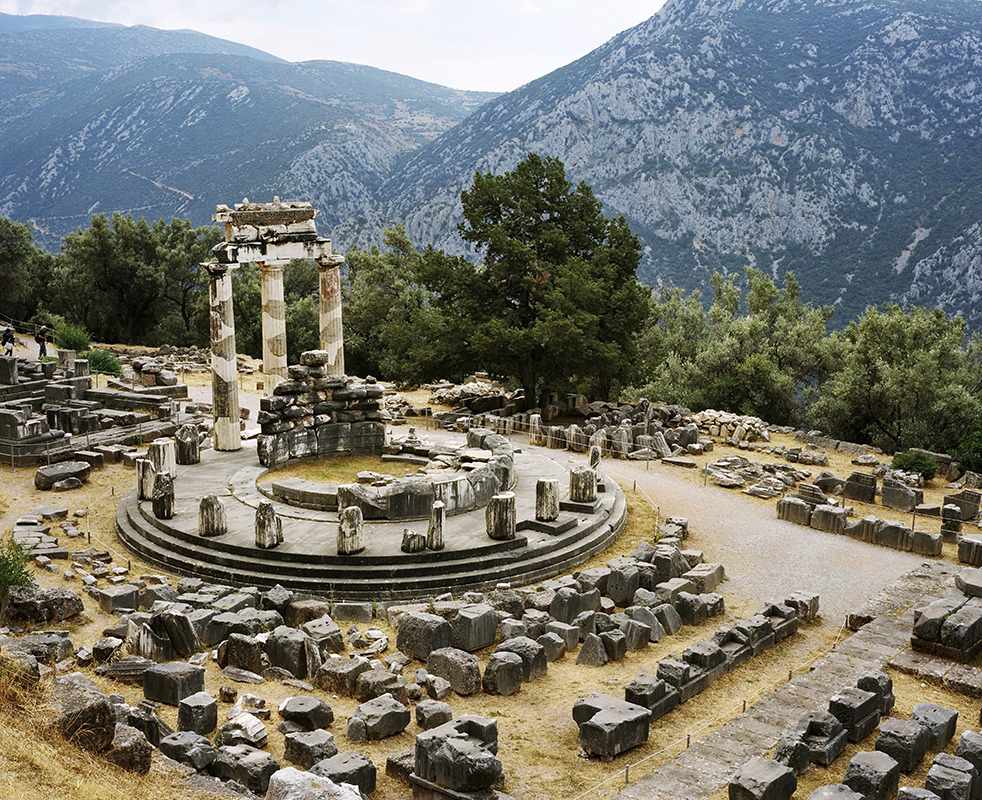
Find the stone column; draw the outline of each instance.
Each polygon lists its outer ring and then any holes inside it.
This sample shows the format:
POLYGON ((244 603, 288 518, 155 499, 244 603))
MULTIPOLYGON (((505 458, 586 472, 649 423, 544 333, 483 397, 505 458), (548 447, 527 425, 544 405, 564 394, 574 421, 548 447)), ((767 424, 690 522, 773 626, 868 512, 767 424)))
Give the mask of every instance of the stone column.
POLYGON ((193 424, 185 424, 178 428, 175 434, 176 454, 177 465, 192 465, 200 463, 200 443, 197 426, 193 424))
POLYGON ((596 487, 596 473, 587 466, 576 466, 570 472, 570 489, 569 494, 571 502, 592 503, 596 501, 597 494, 596 487))
POLYGON ((444 549, 444 529, 446 517, 446 511, 445 504, 438 500, 433 502, 427 533, 427 549, 436 551, 444 549))
POLYGON ((280 262, 258 262, 261 281, 261 291, 263 354, 263 370, 266 380, 267 394, 271 394, 276 385, 287 379, 287 356, 286 311, 284 296, 284 265, 280 262))
POLYGON ((559 481, 555 479, 538 479, 536 486, 536 504, 535 517, 537 521, 555 521, 559 516, 559 481))
POLYGON ((345 260, 339 255, 332 255, 318 259, 320 298, 319 320, 320 338, 320 348, 329 354, 330 360, 326 367, 327 375, 343 375, 345 371, 343 343, 343 332, 340 266, 345 260))
POLYGON ((426 549, 427 539, 425 535, 408 528, 403 529, 403 535, 401 547, 402 552, 409 553, 415 553, 422 552, 426 549))
POLYGON ((152 508, 154 515, 157 519, 166 520, 172 519, 174 515, 175 494, 173 477, 168 472, 156 473, 152 496, 152 508))
POLYGON ((340 522, 337 543, 337 550, 339 555, 351 555, 359 553, 365 549, 363 539, 364 523, 362 510, 357 506, 347 506, 339 514, 340 522))
POLYGON ((199 506, 198 532, 200 536, 207 537, 223 536, 228 532, 228 528, 226 511, 219 498, 214 495, 207 495, 201 499, 199 506))
POLYGON ((153 465, 157 474, 167 473, 174 479, 177 475, 176 444, 172 438, 162 437, 153 440, 148 448, 147 456, 153 465))
POLYGON ((495 494, 490 500, 486 508, 486 532, 491 539, 500 540, 510 540, 516 537, 516 497, 514 492, 508 491, 495 494))
POLYGON ((153 488, 155 483, 156 471, 153 464, 149 458, 138 458, 135 462, 137 483, 138 500, 145 501, 153 499, 153 488))
POLYGON ((282 523, 271 503, 267 501, 261 501, 258 507, 255 519, 255 546, 262 549, 271 549, 283 542, 282 523))
POLYGON ((231 274, 227 265, 212 262, 204 265, 209 274, 210 332, 212 372, 212 398, 214 425, 214 447, 220 451, 236 451, 241 449, 240 426, 240 415, 231 274))

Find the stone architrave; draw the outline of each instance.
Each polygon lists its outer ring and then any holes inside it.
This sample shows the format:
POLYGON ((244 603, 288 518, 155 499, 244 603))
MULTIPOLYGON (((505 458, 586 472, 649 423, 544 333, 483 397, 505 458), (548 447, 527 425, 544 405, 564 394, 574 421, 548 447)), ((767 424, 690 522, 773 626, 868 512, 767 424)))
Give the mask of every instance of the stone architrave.
POLYGON ((359 506, 348 506, 339 513, 340 520, 337 544, 338 555, 353 555, 363 551, 366 547, 363 540, 364 524, 363 513, 359 506))
POLYGON ((216 495, 207 495, 201 499, 199 506, 199 512, 198 533, 204 537, 215 537, 224 535, 228 533, 227 515, 224 506, 216 495))
POLYGON ((324 366, 328 375, 343 375, 345 371, 343 337, 342 302, 340 272, 340 267, 344 262, 344 257, 336 254, 329 254, 318 259, 320 304, 319 315, 320 349, 330 354, 330 361, 324 366))
POLYGON ((569 493, 571 502, 590 503, 595 502, 597 496, 596 483, 596 473, 588 467, 580 466, 576 466, 570 472, 570 491, 569 493))
POLYGON ((152 508, 155 518, 163 520, 173 519, 175 501, 174 478, 167 472, 156 473, 152 496, 152 508))
POLYGON ((275 512, 272 503, 263 500, 258 506, 255 519, 255 543, 258 548, 265 549, 270 549, 274 548, 283 541, 282 526, 282 521, 275 512))
POLYGON ((538 479, 536 486, 536 496, 535 519, 544 522, 555 521, 559 515, 559 481, 555 479, 538 479))
POLYGON ((271 261, 258 261, 261 285, 261 302, 263 370, 266 380, 267 393, 271 393, 274 387, 288 378, 287 359, 286 308, 284 297, 284 263, 271 261))
POLYGON ((236 451, 241 449, 240 416, 232 283, 229 265, 216 262, 209 262, 202 265, 209 273, 209 308, 212 378, 212 401, 214 424, 214 447, 220 451, 236 451))
POLYGON ((148 451, 147 456, 153 464, 157 474, 166 473, 173 478, 177 477, 176 445, 174 440, 170 438, 159 438, 154 440, 148 447, 148 451))
POLYGON ((433 503, 426 537, 427 549, 436 551, 444 549, 444 530, 446 518, 446 511, 445 504, 438 500, 433 503))
POLYGON ((135 460, 137 483, 138 500, 153 500, 153 490, 156 474, 156 470, 152 462, 147 458, 139 458, 135 460))
POLYGON ((510 540, 516 537, 516 497, 514 492, 509 491, 495 494, 489 502, 486 508, 486 530, 489 537, 495 540, 510 540))
POLYGON ((179 427, 175 434, 176 464, 181 465, 192 465, 200 463, 200 441, 197 426, 192 424, 186 424, 179 427))

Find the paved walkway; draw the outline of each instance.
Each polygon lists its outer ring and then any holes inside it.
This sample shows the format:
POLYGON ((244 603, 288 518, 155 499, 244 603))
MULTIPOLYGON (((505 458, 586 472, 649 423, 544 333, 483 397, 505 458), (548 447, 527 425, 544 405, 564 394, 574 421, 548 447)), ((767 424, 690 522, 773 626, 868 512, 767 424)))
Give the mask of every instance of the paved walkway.
POLYGON ((898 653, 909 647, 909 638, 913 620, 912 609, 943 595, 953 584, 954 566, 937 561, 912 571, 887 586, 868 607, 870 614, 879 614, 874 620, 844 641, 827 656, 816 663, 810 672, 796 677, 712 734, 697 742, 672 762, 626 788, 617 796, 619 800, 704 800, 722 789, 745 762, 753 757, 765 755, 806 712, 826 710, 830 697, 843 688, 854 685, 860 675, 871 670, 880 670, 898 653))

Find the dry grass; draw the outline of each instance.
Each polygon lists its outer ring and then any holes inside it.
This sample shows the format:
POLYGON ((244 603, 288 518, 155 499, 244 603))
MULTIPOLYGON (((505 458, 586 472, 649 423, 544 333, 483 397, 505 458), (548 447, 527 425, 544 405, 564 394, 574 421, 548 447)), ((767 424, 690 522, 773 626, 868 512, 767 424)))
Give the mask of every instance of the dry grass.
POLYGON ((193 791, 181 774, 157 761, 147 776, 138 776, 120 769, 102 759, 76 747, 49 725, 50 714, 47 710, 47 694, 43 691, 26 692, 17 690, 8 679, 0 676, 0 795, 7 800, 35 800, 46 797, 68 800, 157 800, 163 796, 172 800, 214 800, 214 795, 193 791))
POLYGON ((369 471, 397 477, 403 477, 416 474, 419 470, 419 465, 402 462, 384 462, 379 457, 368 456, 340 456, 314 460, 299 461, 268 472, 260 479, 260 484, 288 478, 297 478, 311 481, 343 484, 356 482, 358 472, 369 471))

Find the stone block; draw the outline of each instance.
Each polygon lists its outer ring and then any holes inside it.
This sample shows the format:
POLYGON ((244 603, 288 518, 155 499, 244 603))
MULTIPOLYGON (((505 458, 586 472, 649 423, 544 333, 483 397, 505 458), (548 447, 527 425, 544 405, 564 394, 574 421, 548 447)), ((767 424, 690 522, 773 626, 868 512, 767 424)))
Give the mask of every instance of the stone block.
POLYGON ((398 649, 407 655, 420 661, 426 661, 430 653, 434 650, 450 646, 452 632, 450 623, 442 617, 424 612, 409 612, 400 616, 396 644, 398 649))
POLYGON ((188 731, 205 736, 209 735, 216 729, 218 720, 218 708, 216 700, 206 692, 202 691, 188 696, 180 700, 178 707, 178 731, 188 731))
POLYGON ((358 706, 347 722, 347 738, 352 741, 371 741, 384 739, 401 733, 409 724, 411 717, 409 710, 390 694, 386 694, 358 706))
POLYGON ((284 756, 286 760, 299 766, 303 769, 308 770, 320 761, 337 755, 338 749, 332 734, 322 729, 308 731, 298 731, 286 734, 284 738, 285 749, 284 756))
POLYGON ((956 710, 933 704, 919 704, 914 706, 911 716, 912 720, 924 727, 927 731, 929 739, 927 744, 928 750, 934 751, 944 750, 955 734, 959 714, 956 710))
POLYGON ((843 783, 863 796, 867 800, 892 800, 897 793, 901 771, 900 766, 893 758, 882 752, 874 751, 872 752, 860 752, 852 758, 846 770, 843 783))
POLYGON ((785 765, 773 760, 755 757, 743 765, 728 785, 728 800, 790 800, 797 786, 797 781, 794 771, 785 765))
POLYGON ((480 666, 477 657, 463 650, 451 647, 447 647, 431 651, 427 660, 427 671, 431 674, 443 678, 449 682, 454 692, 462 696, 468 696, 480 692, 482 685, 480 666))
POLYGON ((527 637, 515 637, 501 642, 496 648, 495 652, 509 652, 514 653, 522 659, 523 665, 523 680, 528 682, 546 674, 547 668, 547 662, 545 650, 539 643, 527 637))
POLYGON ((491 655, 486 666, 482 682, 484 691, 490 694, 497 694, 507 696, 518 693, 524 680, 525 669, 523 660, 518 654, 510 652, 496 652, 491 655))
POLYGON ((646 708, 603 695, 592 695, 575 702, 572 715, 579 728, 580 746, 588 756, 609 760, 645 743, 648 738, 651 713, 646 708))
POLYGON ((316 763, 309 771, 313 774, 327 778, 338 784, 351 784, 357 787, 364 795, 368 795, 375 791, 377 778, 377 771, 372 761, 363 755, 355 753, 340 753, 316 763))
POLYGON ((879 734, 874 748, 892 757, 899 765, 902 772, 910 774, 918 767, 927 751, 929 737, 925 728, 916 721, 891 718, 881 721, 879 734))
POLYGON ((178 707, 182 700, 194 694, 204 691, 204 669, 185 662, 169 662, 162 664, 156 664, 145 671, 143 677, 144 695, 147 699, 178 707))

